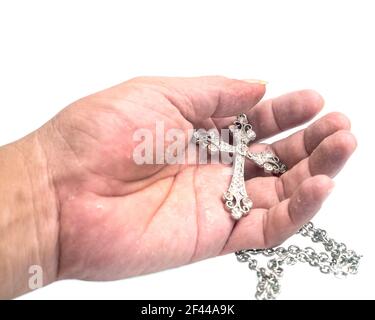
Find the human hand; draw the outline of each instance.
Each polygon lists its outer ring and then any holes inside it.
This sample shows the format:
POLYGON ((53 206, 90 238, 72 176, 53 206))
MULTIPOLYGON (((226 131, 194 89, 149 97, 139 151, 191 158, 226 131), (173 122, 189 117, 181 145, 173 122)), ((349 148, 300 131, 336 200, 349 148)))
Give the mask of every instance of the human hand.
MULTIPOLYGON (((295 92, 270 100, 260 102, 265 90, 265 85, 218 77, 182 78, 165 78, 143 77, 132 80, 82 99, 67 107, 33 135, 45 153, 45 170, 56 198, 56 210, 59 214, 58 259, 56 266, 56 279, 73 278, 91 280, 112 280, 159 271, 242 249, 271 247, 279 244, 293 234, 316 213, 333 187, 332 177, 340 170, 356 147, 356 140, 350 132, 350 123, 344 115, 337 113, 328 114, 302 130, 267 146, 259 141, 306 122, 316 115, 323 106, 323 99, 316 93, 309 90, 295 92), (192 128, 226 127, 238 113, 246 113, 258 139, 250 148, 258 151, 270 147, 288 167, 289 171, 279 177, 266 176, 249 161, 246 165, 246 189, 254 204, 248 215, 236 223, 225 210, 221 196, 230 183, 230 176, 221 174, 226 165, 168 164, 153 164, 137 165, 133 159, 133 152, 138 143, 133 138, 134 131, 141 128, 155 132, 156 122, 163 122, 166 131, 172 128, 180 129, 187 133, 192 128)), ((186 145, 190 139, 186 136, 186 145)))

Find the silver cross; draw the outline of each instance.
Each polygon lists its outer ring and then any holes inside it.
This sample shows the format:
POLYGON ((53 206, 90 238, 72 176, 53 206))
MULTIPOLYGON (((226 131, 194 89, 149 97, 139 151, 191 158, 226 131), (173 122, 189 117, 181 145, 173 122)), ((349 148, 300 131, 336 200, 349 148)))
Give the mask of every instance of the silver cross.
POLYGON ((248 121, 245 114, 240 114, 229 128, 233 138, 233 145, 230 144, 220 139, 218 133, 214 131, 203 131, 199 130, 194 132, 194 137, 195 141, 204 147, 209 149, 210 152, 227 152, 233 154, 234 159, 232 180, 228 190, 224 193, 223 197, 227 209, 230 210, 232 217, 237 220, 248 214, 253 204, 246 191, 244 176, 244 169, 245 157, 251 160, 256 164, 264 169, 265 172, 278 175, 284 173, 287 169, 273 153, 268 151, 257 153, 250 152, 248 144, 256 139, 256 135, 248 121))

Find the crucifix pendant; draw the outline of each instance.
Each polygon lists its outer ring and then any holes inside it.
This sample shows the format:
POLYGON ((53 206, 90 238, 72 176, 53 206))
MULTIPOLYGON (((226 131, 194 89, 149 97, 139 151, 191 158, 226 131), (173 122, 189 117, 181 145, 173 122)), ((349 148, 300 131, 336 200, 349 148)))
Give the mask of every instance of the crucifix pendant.
POLYGON ((249 143, 255 140, 256 135, 248 121, 245 114, 240 114, 229 128, 233 138, 233 145, 221 140, 217 133, 213 131, 196 131, 194 134, 195 141, 204 147, 208 148, 210 152, 227 152, 233 154, 233 176, 229 187, 223 196, 226 208, 231 212, 231 216, 236 220, 248 214, 253 204, 246 191, 245 185, 244 172, 245 160, 246 158, 252 161, 257 165, 265 170, 265 172, 278 175, 285 172, 286 168, 272 152, 268 151, 257 153, 249 152, 249 143))

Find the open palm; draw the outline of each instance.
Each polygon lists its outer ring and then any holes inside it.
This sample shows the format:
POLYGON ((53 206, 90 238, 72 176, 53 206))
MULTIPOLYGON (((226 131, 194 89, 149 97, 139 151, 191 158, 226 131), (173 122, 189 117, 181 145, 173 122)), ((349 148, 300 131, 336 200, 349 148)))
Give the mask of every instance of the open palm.
POLYGON ((49 158, 49 168, 57 194, 60 217, 60 248, 59 277, 99 280, 112 280, 162 270, 245 248, 261 248, 275 246, 293 234, 316 213, 333 186, 331 178, 339 171, 356 147, 355 139, 349 131, 350 125, 346 117, 338 113, 329 114, 319 119, 308 127, 270 145, 260 144, 260 140, 306 122, 318 113, 324 104, 318 93, 307 90, 292 93, 270 100, 260 102, 265 90, 265 85, 218 77, 182 78, 148 78, 137 78, 82 99, 67 107, 41 129, 41 137, 49 158), (139 142, 134 141, 133 134, 137 129, 144 128, 155 132, 157 122, 163 123, 166 130, 176 127, 187 132, 192 128, 227 127, 238 113, 246 113, 259 139, 250 147, 256 150, 271 148, 290 169, 279 178, 265 175, 251 163, 246 164, 246 188, 254 204, 249 215, 236 223, 225 210, 221 196, 230 183, 230 175, 223 174, 224 164, 207 165, 187 164, 182 165, 158 164, 137 165, 133 159, 133 151, 139 142))

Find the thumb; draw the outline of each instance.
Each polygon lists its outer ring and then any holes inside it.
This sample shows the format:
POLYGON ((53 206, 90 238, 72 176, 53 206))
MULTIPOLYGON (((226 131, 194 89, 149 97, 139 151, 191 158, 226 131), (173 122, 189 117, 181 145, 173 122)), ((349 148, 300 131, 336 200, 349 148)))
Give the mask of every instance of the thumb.
POLYGON ((211 117, 219 118, 233 116, 248 110, 261 100, 265 92, 265 82, 260 80, 237 80, 219 76, 204 76, 202 77, 181 78, 167 77, 141 77, 132 79, 127 83, 139 83, 145 85, 154 86, 166 96, 179 110, 184 117, 186 119, 194 125, 203 121, 211 117))

